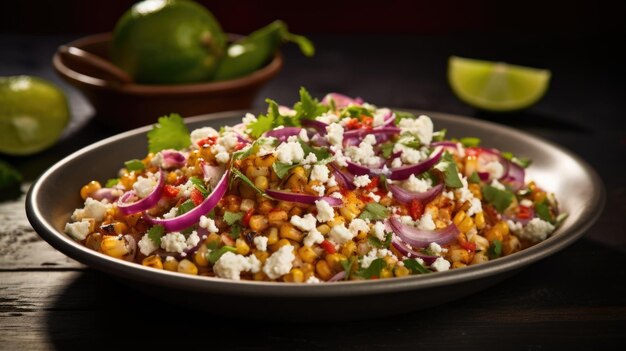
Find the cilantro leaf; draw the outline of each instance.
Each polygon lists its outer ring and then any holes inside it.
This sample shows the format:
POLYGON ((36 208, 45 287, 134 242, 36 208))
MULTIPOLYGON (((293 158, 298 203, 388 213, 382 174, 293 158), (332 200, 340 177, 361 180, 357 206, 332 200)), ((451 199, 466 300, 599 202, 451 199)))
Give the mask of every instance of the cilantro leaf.
POLYGON ((155 244, 155 245, 160 247, 161 243, 161 237, 165 234, 165 230, 163 226, 161 225, 155 225, 149 229, 147 234, 149 239, 155 244))
POLYGON ((480 145, 481 139, 476 137, 464 137, 459 140, 464 147, 476 147, 480 145))
POLYGON ((404 265, 411 270, 413 274, 420 274, 431 273, 431 271, 427 269, 415 259, 407 259, 403 260, 404 265))
POLYGON ((194 208, 195 206, 194 202, 190 199, 181 204, 178 208, 176 215, 176 216, 180 216, 188 212, 194 208))
POLYGON ((143 162, 137 159, 134 159, 124 162, 125 167, 130 171, 137 171, 145 169, 143 162))
POLYGON ((514 197, 513 193, 507 190, 501 190, 492 186, 488 185, 483 185, 482 190, 483 196, 486 201, 494 206, 498 212, 502 213, 505 209, 509 207, 514 197))
POLYGON ((380 273, 386 266, 386 265, 385 261, 381 258, 377 258, 371 262, 370 266, 364 269, 360 269, 357 273, 360 277, 367 279, 378 278, 380 277, 380 273))
POLYGON ((119 178, 112 178, 107 180, 105 186, 106 188, 110 188, 118 184, 120 180, 119 178))
POLYGON ((407 118, 416 119, 416 116, 413 114, 409 112, 396 110, 393 110, 393 114, 394 113, 396 117, 395 122, 396 125, 403 119, 407 118))
POLYGON ((540 202, 535 205, 535 211, 540 219, 553 223, 554 223, 554 219, 551 213, 549 205, 546 200, 540 202))
POLYGON ((314 147, 304 142, 300 139, 298 140, 304 152, 305 157, 310 153, 316 154, 315 155, 318 161, 321 160, 327 159, 331 157, 331 155, 328 148, 314 147))
POLYGON ((386 142, 380 145, 380 146, 382 153, 383 158, 387 159, 391 156, 393 152, 394 144, 393 142, 386 142))
POLYGON ((22 192, 20 186, 23 179, 20 173, 9 164, 0 160, 0 200, 16 199, 20 196, 22 192))
POLYGON ((454 161, 453 157, 450 153, 446 151, 443 155, 438 165, 442 165, 443 169, 439 168, 438 169, 442 170, 444 174, 444 179, 446 186, 453 188, 459 188, 463 186, 458 174, 458 170, 456 166, 456 162, 454 161))
POLYGON ((383 241, 376 237, 371 236, 368 238, 368 242, 373 246, 377 248, 389 248, 392 238, 393 235, 389 233, 388 232, 385 236, 385 240, 383 241))
POLYGON ((261 189, 257 188, 251 180, 240 171, 236 168, 233 167, 231 170, 235 177, 240 179, 245 183, 251 187, 260 194, 267 196, 261 189))
POLYGON ((225 211, 223 218, 226 223, 231 226, 235 223, 241 221, 245 213, 241 212, 235 212, 225 211))
POLYGON ((277 176, 281 179, 293 168, 299 166, 298 164, 290 164, 277 161, 273 163, 272 167, 277 176))
POLYGON ((475 170, 470 176, 468 179, 468 182, 471 183, 476 184, 480 183, 480 178, 475 170))
POLYGON ((191 143, 190 134, 181 116, 177 114, 171 114, 168 116, 163 116, 158 119, 158 123, 154 125, 152 130, 147 133, 148 141, 148 146, 149 152, 155 153, 165 149, 172 149, 179 150, 188 147, 191 143))
POLYGON ((346 107, 341 111, 340 116, 343 117, 347 117, 358 118, 362 116, 363 115, 371 117, 373 117, 373 115, 371 111, 367 108, 363 106, 359 106, 351 105, 346 107))
POLYGON ((262 134, 273 129, 274 117, 268 114, 269 115, 259 115, 256 121, 248 125, 248 129, 250 129, 250 135, 255 138, 259 138, 262 134))
POLYGON ((300 126, 297 116, 284 116, 279 113, 279 106, 274 100, 266 99, 268 106, 268 111, 266 115, 259 115, 256 122, 249 124, 247 128, 251 130, 250 134, 255 138, 259 138, 262 134, 279 126, 300 126))
POLYGON ((232 239, 236 239, 240 237, 241 229, 241 225, 238 223, 236 223, 231 226, 231 231, 230 229, 229 235, 232 239))
POLYGON ((294 109, 296 112, 296 117, 298 120, 303 118, 308 119, 313 119, 316 117, 321 115, 329 110, 329 107, 324 105, 320 104, 317 99, 313 99, 306 89, 303 87, 301 87, 299 92, 300 96, 300 101, 294 105, 294 109))
POLYGON ((410 141, 405 141, 401 143, 401 144, 410 148, 417 149, 418 151, 422 144, 419 140, 415 139, 414 139, 410 141))
POLYGON ((345 272, 345 276, 344 280, 348 280, 351 274, 353 265, 356 260, 356 257, 353 256, 349 259, 345 259, 340 261, 340 263, 343 268, 345 272))
POLYGON ((489 259, 494 259, 500 257, 502 252, 502 242, 499 240, 493 240, 487 251, 487 252, 489 259))
POLYGON ((509 152, 501 152, 502 157, 518 165, 523 168, 528 168, 532 162, 532 160, 528 158, 520 158, 516 157, 513 153, 509 152))
POLYGON ((389 214, 389 210, 385 207, 377 203, 371 202, 365 206, 365 210, 361 213, 359 217, 360 219, 381 220, 387 218, 389 214))
POLYGON ((432 141, 437 142, 443 141, 445 138, 447 131, 447 129, 443 128, 445 129, 442 129, 433 133, 432 137, 432 141))
POLYGON ((256 140, 250 146, 241 150, 237 151, 232 155, 232 159, 235 160, 244 159, 252 155, 252 154, 256 154, 259 150, 260 145, 264 144, 265 143, 269 143, 274 139, 266 138, 260 138, 256 140))
POLYGON ((210 264, 215 264, 219 259, 224 254, 227 252, 231 252, 235 253, 236 252, 236 248, 231 246, 224 246, 218 249, 209 251, 207 254, 207 260, 212 263, 210 264))
POLYGON ((209 193, 204 182, 198 178, 196 177, 191 177, 189 180, 193 183, 194 187, 201 193, 204 198, 206 198, 207 197, 209 193))

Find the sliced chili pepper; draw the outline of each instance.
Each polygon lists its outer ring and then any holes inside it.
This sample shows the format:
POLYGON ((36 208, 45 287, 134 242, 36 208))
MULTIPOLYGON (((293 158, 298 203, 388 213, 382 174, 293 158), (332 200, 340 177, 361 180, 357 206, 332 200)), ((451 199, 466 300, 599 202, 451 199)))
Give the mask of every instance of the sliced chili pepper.
POLYGON ((203 202, 204 200, 204 198, 202 194, 198 189, 194 188, 191 193, 190 196, 190 198, 196 206, 197 206, 203 202))
POLYGON ((211 146, 215 144, 217 140, 217 136, 209 136, 198 141, 197 144, 200 148, 207 146, 211 146))
POLYGON ((188 179, 186 176, 182 176, 180 177, 175 179, 175 180, 172 185, 176 186, 179 185, 186 183, 188 179))
POLYGON ((529 207, 523 206, 519 206, 518 212, 517 214, 517 218, 522 219, 528 219, 530 218, 532 214, 529 207))
POLYGON ((369 184, 364 187, 366 191, 367 190, 370 191, 375 188, 378 187, 379 181, 379 176, 372 178, 369 184))
POLYGON ((474 242, 460 241, 460 245, 465 249, 468 251, 472 251, 472 252, 476 250, 476 245, 474 242))
POLYGON ((373 126, 373 118, 369 116, 363 115, 361 117, 362 128, 365 129, 371 129, 373 126))
POLYGON ((418 220, 423 214, 424 210, 424 206, 420 200, 415 199, 411 201, 411 202, 409 210, 409 214, 410 214, 413 220, 418 220))
POLYGON ((336 250, 333 244, 327 240, 324 240, 321 244, 320 242, 320 247, 321 247, 329 254, 337 253, 336 252, 336 250))
POLYGON ((346 128, 350 130, 356 129, 360 129, 361 128, 361 124, 358 119, 354 118, 350 118, 346 124, 346 128))
POLYGON ((254 213, 254 208, 250 208, 245 214, 242 219, 242 224, 245 226, 249 226, 250 219, 254 213))
POLYGON ((179 192, 179 189, 174 186, 168 184, 164 186, 163 190, 164 196, 172 198, 177 196, 179 192))
POLYGON ((238 142, 236 146, 235 145, 235 150, 239 151, 240 150, 244 148, 247 144, 242 142, 238 142))

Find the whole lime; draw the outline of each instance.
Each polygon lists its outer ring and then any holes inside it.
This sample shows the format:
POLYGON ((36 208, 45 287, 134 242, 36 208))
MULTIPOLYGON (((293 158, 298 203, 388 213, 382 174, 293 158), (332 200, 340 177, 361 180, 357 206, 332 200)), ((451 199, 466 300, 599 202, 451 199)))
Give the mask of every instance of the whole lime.
POLYGON ((134 5, 121 17, 115 26, 111 51, 112 61, 132 76, 136 82, 146 84, 176 84, 200 82, 210 80, 214 74, 221 58, 224 54, 227 41, 221 27, 212 14, 200 4, 187 0, 145 0, 134 5))
POLYGON ((52 83, 40 78, 28 76, 13 76, 11 77, 0 77, 0 152, 13 155, 26 155, 35 153, 47 148, 57 141, 70 119, 70 114, 67 99, 62 90, 52 83))

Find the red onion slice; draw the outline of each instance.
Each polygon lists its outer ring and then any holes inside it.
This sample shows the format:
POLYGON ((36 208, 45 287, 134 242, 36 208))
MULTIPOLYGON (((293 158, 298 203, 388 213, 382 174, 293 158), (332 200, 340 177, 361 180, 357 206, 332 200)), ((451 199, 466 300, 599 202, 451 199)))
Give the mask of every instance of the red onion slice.
POLYGON ((395 124, 395 117, 393 111, 389 110, 388 110, 384 117, 384 123, 380 126, 373 128, 376 129, 388 127, 395 124))
POLYGON ((291 136, 295 136, 299 135, 299 134, 302 129, 303 128, 295 127, 286 127, 282 128, 269 131, 265 133, 265 136, 269 137, 273 137, 277 138, 280 142, 284 142, 285 141, 291 136))
POLYGON ((265 193, 271 197, 279 200, 307 204, 315 204, 316 201, 323 200, 329 203, 333 207, 337 207, 343 205, 343 201, 337 198, 328 196, 316 196, 307 194, 297 193, 275 190, 266 190, 265 193))
POLYGON ((165 150, 161 151, 162 158, 161 167, 165 169, 174 168, 179 168, 185 165, 186 158, 181 152, 174 150, 165 150))
POLYGON ((339 167, 339 166, 334 163, 330 163, 331 171, 335 177, 335 180, 339 183, 343 185, 343 188, 347 188, 347 189, 351 190, 355 188, 355 185, 353 184, 354 178, 355 177, 351 174, 343 172, 339 167))
POLYGON ((320 133, 313 135, 310 140, 312 141, 310 142, 316 146, 328 147, 331 145, 330 144, 320 133))
POLYGON ((388 178, 394 180, 404 180, 408 178, 413 174, 418 175, 426 171, 432 167, 438 162, 441 157, 443 153, 443 146, 437 146, 433 151, 429 157, 429 158, 422 162, 414 165, 405 166, 397 168, 391 169, 388 178))
POLYGON ((393 136, 399 133, 402 129, 395 127, 378 127, 380 128, 368 129, 356 129, 348 131, 343 133, 344 139, 344 146, 355 146, 359 144, 367 135, 372 134, 376 137, 377 143, 381 143, 387 141, 393 136))
POLYGON ((231 172, 225 172, 213 191, 202 203, 188 212, 180 216, 168 219, 153 218, 144 211, 143 217, 147 222, 153 225, 162 225, 167 232, 179 231, 198 223, 201 216, 206 214, 214 208, 222 198, 226 192, 228 187, 228 177, 231 172))
POLYGON ((410 248, 395 235, 392 235, 392 244, 397 251, 404 256, 411 258, 419 258, 423 260, 427 265, 431 265, 437 258, 437 256, 428 255, 415 251, 410 248))
POLYGON ((392 217, 390 220, 390 224, 395 234, 396 234, 405 242, 413 247, 421 248, 426 247, 431 243, 434 242, 438 244, 445 244, 455 239, 460 232, 454 224, 451 224, 447 227, 443 229, 430 231, 422 230, 415 227, 402 224, 398 217, 392 217))
POLYGON ((501 180, 509 185, 515 191, 521 189, 525 184, 525 170, 520 166, 513 162, 507 161, 506 172, 501 179, 501 180))
POLYGON ((444 182, 436 185, 424 192, 414 192, 404 189, 399 186, 392 184, 388 185, 388 189, 392 192, 394 198, 399 202, 407 204, 412 202, 414 200, 418 200, 424 204, 426 204, 431 201, 441 193, 444 187, 444 182))
POLYGON ((344 279, 345 277, 346 279, 346 274, 345 270, 342 271, 336 274, 327 280, 327 282, 336 282, 344 279))
POLYGON ((336 108, 341 109, 346 107, 350 105, 355 105, 359 106, 363 104, 364 101, 360 97, 354 98, 349 97, 345 95, 337 93, 328 93, 322 100, 320 104, 329 105, 331 99, 333 100, 336 108))
POLYGON ((303 119, 302 121, 301 119, 301 124, 305 127, 311 128, 315 129, 321 136, 323 136, 327 134, 326 126, 327 128, 328 124, 323 122, 311 119, 303 119))
POLYGON ((135 196, 134 190, 131 190, 122 195, 118 200, 117 205, 118 209, 124 214, 127 215, 145 211, 153 207, 157 204, 161 197, 162 192, 165 182, 165 173, 161 170, 159 173, 159 179, 158 183, 154 188, 149 195, 142 199, 133 203, 129 203, 125 202, 131 197, 135 196))
POLYGON ((112 203, 117 200, 119 196, 114 193, 120 193, 124 190, 122 190, 115 188, 102 188, 97 190, 89 196, 99 201, 106 199, 111 203, 112 203))
POLYGON ((385 163, 381 163, 375 166, 370 166, 371 168, 357 164, 351 161, 346 161, 347 165, 347 170, 351 173, 355 175, 361 175, 378 176, 385 173, 381 168, 385 163))

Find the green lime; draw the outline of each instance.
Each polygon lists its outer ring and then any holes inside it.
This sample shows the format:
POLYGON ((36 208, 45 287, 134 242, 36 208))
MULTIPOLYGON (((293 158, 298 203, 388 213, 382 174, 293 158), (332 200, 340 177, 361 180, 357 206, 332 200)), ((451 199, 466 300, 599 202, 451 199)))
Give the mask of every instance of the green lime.
POLYGON ((134 5, 119 19, 114 30, 111 55, 114 63, 127 72, 139 83, 150 84, 176 84, 200 82, 210 80, 214 74, 221 58, 224 54, 227 40, 219 24, 211 13, 200 4, 186 0, 145 0, 134 5))
POLYGON ((513 65, 505 63, 477 60, 452 56, 449 61, 448 68, 448 79, 453 91, 459 99, 472 106, 489 111, 502 112, 517 110, 531 106, 539 100, 547 90, 551 74, 549 70, 513 65))
POLYGON ((54 84, 41 78, 26 76, 13 76, 11 77, 0 77, 0 152, 13 155, 26 155, 35 153, 47 148, 56 142, 70 119, 70 114, 67 100, 65 94, 54 84))

